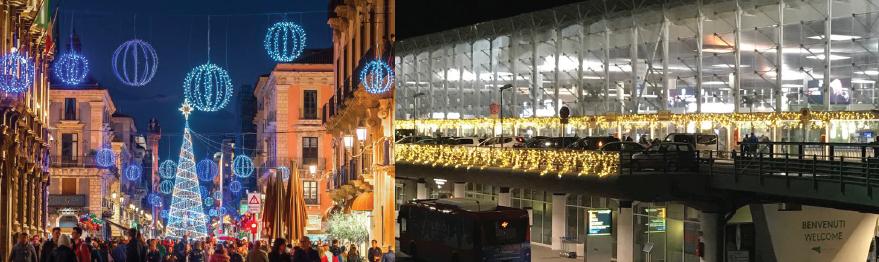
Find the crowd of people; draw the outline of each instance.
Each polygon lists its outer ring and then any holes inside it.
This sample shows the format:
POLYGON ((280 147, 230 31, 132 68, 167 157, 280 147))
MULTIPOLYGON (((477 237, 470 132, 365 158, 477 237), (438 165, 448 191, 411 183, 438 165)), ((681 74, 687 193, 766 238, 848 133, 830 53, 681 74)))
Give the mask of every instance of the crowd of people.
POLYGON ((70 235, 62 234, 60 228, 56 227, 52 231, 49 239, 41 241, 39 237, 29 238, 28 233, 19 233, 14 236, 15 241, 8 262, 395 262, 393 247, 384 252, 373 239, 370 248, 364 252, 360 252, 354 244, 348 246, 340 245, 338 238, 326 244, 322 241, 312 242, 309 237, 301 237, 297 243, 289 243, 283 238, 275 239, 270 249, 265 241, 252 241, 236 240, 219 243, 214 237, 190 241, 185 237, 177 241, 170 239, 153 239, 145 240, 143 235, 136 229, 128 229, 125 238, 105 240, 101 238, 83 237, 83 230, 77 226, 70 235))

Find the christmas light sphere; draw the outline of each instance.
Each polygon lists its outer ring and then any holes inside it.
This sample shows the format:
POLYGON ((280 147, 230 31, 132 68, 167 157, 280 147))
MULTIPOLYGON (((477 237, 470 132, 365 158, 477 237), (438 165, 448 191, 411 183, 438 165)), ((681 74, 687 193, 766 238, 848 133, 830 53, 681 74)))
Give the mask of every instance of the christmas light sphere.
POLYGON ((267 32, 264 42, 264 46, 270 57, 277 62, 290 62, 299 57, 304 49, 306 41, 306 35, 304 30, 297 24, 290 22, 280 22, 273 25, 267 32))
POLYGON ((216 199, 221 199, 222 197, 222 192, 218 191, 214 191, 213 198, 216 199))
POLYGON ((290 176, 290 169, 285 166, 282 166, 277 168, 277 171, 281 174, 282 178, 283 181, 286 182, 289 180, 290 176))
POLYGON ((394 72, 390 66, 385 61, 379 60, 375 60, 366 64, 366 66, 361 70, 360 81, 366 91, 373 94, 382 94, 388 92, 391 88, 394 81, 394 72))
POLYGON ((95 163, 100 167, 105 168, 109 168, 115 166, 115 162, 116 156, 114 151, 109 148, 102 148, 96 153, 95 158, 95 163))
POLYGON ((199 161, 196 167, 196 173, 199 179, 204 182, 213 181, 213 180, 219 172, 217 164, 213 160, 209 159, 206 159, 199 161))
POLYGON ((165 194, 170 194, 173 192, 174 186, 174 182, 171 180, 165 180, 160 183, 160 191, 165 194))
POLYGON ((239 193, 242 188, 242 187, 241 183, 237 181, 232 181, 229 186, 229 190, 234 193, 239 193))
POLYGON ((254 169, 253 163, 251 159, 244 155, 239 155, 234 158, 233 163, 233 171, 236 176, 241 177, 249 177, 253 173, 254 169))
POLYGON ((217 212, 216 209, 210 209, 209 212, 209 216, 215 217, 217 216, 217 212))
POLYGON ((204 201, 204 205, 207 206, 212 206, 214 203, 214 199, 210 197, 205 197, 203 201, 204 201))
POLYGON ((115 51, 112 60, 112 67, 115 75, 123 84, 131 86, 143 86, 150 82, 157 70, 158 58, 156 52, 150 44, 139 39, 135 39, 126 42, 119 46, 115 51))
POLYGON ((195 68, 187 75, 184 81, 184 93, 185 97, 196 109, 206 112, 213 112, 218 111, 226 106, 230 100, 233 92, 232 83, 227 71, 214 64, 206 63, 195 68))
POLYGON ((33 83, 35 76, 35 67, 33 62, 28 58, 15 51, 0 57, 0 90, 1 90, 7 93, 18 94, 26 92, 33 83))
POLYGON ((174 177, 175 175, 177 166, 175 162, 171 160, 166 160, 161 163, 161 164, 158 171, 161 177, 166 179, 170 179, 174 177))
POLYGON ((89 67, 88 60, 83 55, 75 53, 67 53, 56 59, 53 69, 56 77, 63 82, 69 85, 75 85, 83 83, 89 71, 89 67))
POLYGON ((143 169, 139 164, 130 164, 125 168, 124 173, 126 177, 130 181, 138 181, 141 177, 143 169))
POLYGON ((201 196, 209 196, 209 190, 204 186, 199 186, 199 192, 201 196))
POLYGON ((163 210, 159 211, 159 214, 161 218, 166 219, 167 219, 168 215, 168 210, 163 210))
POLYGON ((150 204, 154 207, 162 207, 163 203, 162 199, 159 195, 155 194, 151 194, 149 198, 149 200, 150 204))

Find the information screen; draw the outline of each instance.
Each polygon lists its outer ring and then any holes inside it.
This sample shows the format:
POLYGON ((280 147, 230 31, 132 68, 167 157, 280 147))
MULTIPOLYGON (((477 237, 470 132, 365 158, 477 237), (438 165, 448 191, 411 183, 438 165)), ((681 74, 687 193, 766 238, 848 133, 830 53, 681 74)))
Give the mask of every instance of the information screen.
POLYGON ((593 210, 588 210, 589 220, 588 230, 587 235, 610 235, 612 227, 612 221, 611 210, 607 209, 595 209, 593 210))

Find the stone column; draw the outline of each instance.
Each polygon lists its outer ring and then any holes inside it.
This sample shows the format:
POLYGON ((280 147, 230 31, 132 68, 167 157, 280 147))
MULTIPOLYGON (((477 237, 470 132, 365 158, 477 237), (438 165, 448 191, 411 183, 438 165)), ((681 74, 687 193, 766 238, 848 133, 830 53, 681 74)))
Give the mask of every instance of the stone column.
POLYGON ((700 212, 701 232, 702 234, 701 241, 704 245, 704 254, 700 259, 701 262, 712 262, 723 261, 718 257, 720 256, 718 241, 718 228, 719 222, 717 213, 712 213, 700 212))
POLYGON ((465 188, 466 183, 464 182, 455 182, 454 187, 453 196, 456 198, 463 198, 466 196, 465 191, 466 186, 465 188))
POLYGON ((552 237, 551 241, 553 250, 561 250, 562 246, 561 237, 565 237, 566 233, 566 206, 567 194, 563 193, 554 193, 552 197, 552 229, 551 233, 552 237))
POLYGON ((416 199, 427 199, 428 195, 426 186, 426 182, 422 179, 417 182, 416 191, 416 199))
POLYGON ((633 261, 634 250, 633 227, 633 216, 632 201, 620 201, 616 227, 617 233, 617 261, 633 261))
POLYGON ((498 195, 498 205, 501 206, 512 207, 511 202, 511 195, 510 188, 508 187, 500 187, 498 195))

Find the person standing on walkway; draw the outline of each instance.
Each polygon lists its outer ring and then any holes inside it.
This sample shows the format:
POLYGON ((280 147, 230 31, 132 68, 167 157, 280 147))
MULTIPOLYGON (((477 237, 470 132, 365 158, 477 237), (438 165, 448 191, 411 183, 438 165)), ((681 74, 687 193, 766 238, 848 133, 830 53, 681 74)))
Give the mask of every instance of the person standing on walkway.
POLYGON ((261 249, 261 242, 259 241, 254 241, 253 245, 253 249, 249 251, 246 257, 246 262, 269 262, 269 259, 267 253, 261 249))
POLYGON ((59 238, 61 234, 60 233, 60 227, 56 227, 52 229, 51 238, 46 240, 42 246, 40 254, 40 262, 48 262, 49 258, 51 255, 53 250, 57 247, 59 238))
POLYGON ((37 254, 32 244, 28 242, 28 234, 23 232, 18 234, 18 241, 12 248, 10 253, 9 262, 38 262, 37 254))
POLYGON ((127 232, 129 239, 128 243, 126 246, 126 262, 147 262, 146 248, 141 240, 139 233, 136 229, 130 228, 127 232))
POLYGON ((320 262, 320 257, 317 251, 312 248, 312 244, 311 240, 306 236, 304 236, 299 239, 299 244, 294 248, 294 252, 292 258, 292 262, 320 262))
POLYGON ((283 238, 276 238, 272 247, 271 253, 268 254, 268 258, 269 262, 290 262, 291 258, 289 254, 285 251, 286 245, 286 240, 283 238))
POLYGON ((82 229, 79 227, 73 227, 72 238, 73 249, 76 254, 76 257, 79 262, 91 262, 91 256, 89 247, 83 242, 82 237, 82 229))
POLYGON ((204 262, 205 260, 205 255, 203 251, 201 250, 202 246, 202 244, 197 241, 194 241, 192 245, 192 249, 187 256, 188 262, 204 262))
POLYGON ((230 257, 226 254, 226 250, 223 245, 216 245, 216 249, 214 253, 210 256, 210 262, 230 262, 230 257))
POLYGON ((389 246, 388 248, 388 252, 383 255, 381 262, 395 262, 395 254, 392 246, 389 246))
MULTIPOLYGON (((75 253, 72 248, 71 239, 66 235, 60 235, 60 228, 59 230, 59 237, 52 239, 57 242, 57 244, 53 251, 51 252, 47 261, 50 262, 77 262, 75 253)), ((54 231, 53 236, 54 238, 54 231)))
POLYGON ((377 242, 374 238, 371 242, 372 246, 368 249, 367 256, 367 261, 370 262, 379 262, 383 254, 383 253, 380 247, 378 247, 377 242))
POLYGON ((118 244, 114 247, 112 249, 110 252, 110 257, 112 258, 113 262, 125 262, 126 260, 127 241, 124 238, 119 240, 118 244))

